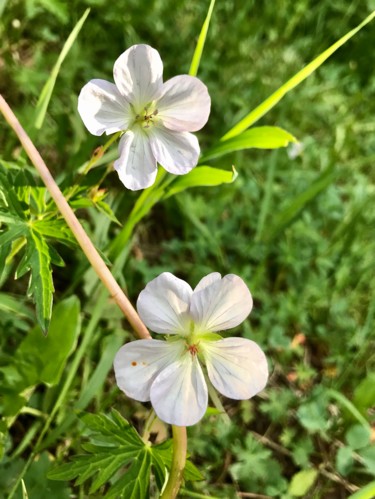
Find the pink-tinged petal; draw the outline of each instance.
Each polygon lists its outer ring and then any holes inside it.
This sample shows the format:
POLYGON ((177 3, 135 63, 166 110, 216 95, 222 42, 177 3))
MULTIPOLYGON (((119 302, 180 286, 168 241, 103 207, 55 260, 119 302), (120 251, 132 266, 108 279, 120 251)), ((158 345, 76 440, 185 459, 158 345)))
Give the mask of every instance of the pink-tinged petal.
POLYGON ((150 389, 153 382, 158 375, 163 369, 177 360, 182 354, 185 349, 184 341, 169 342, 149 339, 151 340, 137 340, 129 343, 120 348, 115 357, 114 362, 114 368, 117 385, 127 396, 139 401, 150 401, 150 389))
POLYGON ((138 132, 128 131, 123 135, 119 143, 119 151, 120 157, 115 161, 114 166, 122 183, 130 190, 137 190, 144 189, 150 186, 154 183, 157 173, 157 167, 155 158, 151 150, 149 142, 145 133, 140 130, 138 132))
POLYGON ((143 111, 144 107, 152 101, 155 95, 160 89, 162 82, 163 65, 159 53, 151 47, 147 45, 134 45, 124 52, 116 61, 114 65, 114 80, 121 94, 134 106, 136 113, 143 111))
POLYGON ((146 288, 140 293, 137 303, 137 309, 139 314, 146 325, 154 332, 165 334, 172 334, 187 335, 190 331, 190 318, 188 314, 190 299, 192 292, 191 287, 184 281, 167 272, 165 272, 147 284, 146 288))
POLYGON ((221 279, 212 278, 212 283, 194 291, 191 301, 190 312, 193 319, 196 325, 196 329, 202 331, 218 331, 232 328, 244 321, 249 314, 252 308, 253 302, 251 294, 243 280, 239 277, 230 273, 221 279))
POLYGON ((157 100, 158 115, 166 127, 172 130, 193 132, 201 129, 207 122, 210 112, 211 100, 206 86, 197 78, 186 75, 181 75, 173 78, 164 83, 161 89, 161 95, 157 100))
POLYGON ((107 135, 127 129, 131 116, 131 112, 129 104, 120 93, 114 84, 100 79, 93 79, 83 87, 78 98, 78 111, 87 129, 94 135, 99 136, 106 132, 107 135))
POLYGON ((222 280, 221 279, 221 274, 217 272, 213 272, 202 278, 195 288, 194 287, 194 292, 200 291, 207 287, 208 286, 212 285, 214 282, 222 280))
POLYGON ((202 343, 201 348, 205 358, 209 378, 213 386, 222 394, 227 397, 238 400, 244 400, 252 397, 265 388, 268 378, 268 365, 265 355, 259 346, 254 342, 250 340, 242 338, 227 338, 222 340, 202 343))
POLYGON ((196 424, 203 416, 207 408, 208 400, 207 387, 202 370, 196 357, 187 353, 180 359, 171 364, 158 375, 152 385, 150 390, 151 402, 158 417, 167 423, 179 426, 190 426, 196 424))
POLYGON ((150 141, 152 150, 157 162, 165 168, 169 172, 176 175, 186 174, 197 165, 200 151, 198 140, 195 136, 187 132, 175 132, 167 129, 160 125, 151 128, 149 134, 150 141))

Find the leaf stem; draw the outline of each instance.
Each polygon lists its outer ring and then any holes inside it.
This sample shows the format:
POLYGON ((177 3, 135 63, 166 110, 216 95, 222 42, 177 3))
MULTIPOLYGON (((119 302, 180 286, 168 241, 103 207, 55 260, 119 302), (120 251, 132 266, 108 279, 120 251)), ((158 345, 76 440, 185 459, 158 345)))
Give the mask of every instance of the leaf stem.
POLYGON ((168 481, 165 488, 160 497, 160 499, 174 499, 177 495, 183 479, 183 472, 185 467, 187 450, 187 436, 186 427, 172 426, 173 440, 173 456, 171 470, 168 481))
POLYGON ((140 338, 150 338, 150 334, 121 288, 101 257, 80 223, 52 176, 41 156, 31 140, 4 99, 0 94, 0 110, 8 123, 14 131, 19 139, 31 161, 37 170, 60 211, 77 240, 83 251, 99 277, 108 290, 111 296, 124 314, 135 331, 140 338))

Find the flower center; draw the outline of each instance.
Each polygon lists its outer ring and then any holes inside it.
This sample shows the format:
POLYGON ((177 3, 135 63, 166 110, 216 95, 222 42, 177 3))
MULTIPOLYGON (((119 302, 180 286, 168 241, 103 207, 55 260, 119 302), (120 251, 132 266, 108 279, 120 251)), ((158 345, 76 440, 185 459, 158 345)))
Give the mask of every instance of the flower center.
POLYGON ((199 342, 195 344, 186 344, 187 351, 193 356, 191 357, 193 357, 198 354, 199 350, 198 346, 199 344, 199 342))
POLYGON ((150 128, 150 126, 155 124, 158 120, 157 116, 158 114, 158 109, 151 105, 148 105, 140 112, 135 116, 135 123, 138 123, 141 127, 145 129, 150 128))

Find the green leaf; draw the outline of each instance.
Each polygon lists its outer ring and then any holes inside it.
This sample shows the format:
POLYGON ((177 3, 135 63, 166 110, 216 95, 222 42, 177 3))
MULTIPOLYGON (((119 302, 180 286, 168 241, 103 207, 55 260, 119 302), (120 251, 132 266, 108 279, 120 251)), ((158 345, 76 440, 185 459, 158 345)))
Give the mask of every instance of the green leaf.
POLYGON ((53 295, 54 289, 52 275, 50 252, 46 241, 37 231, 31 231, 31 236, 28 241, 32 251, 29 261, 31 272, 31 277, 29 291, 33 296, 36 306, 36 313, 38 322, 41 327, 44 334, 47 335, 52 312, 53 295))
POLYGON ((66 224, 65 220, 58 219, 52 220, 45 220, 35 220, 32 226, 33 230, 38 231, 42 235, 48 238, 54 239, 71 246, 76 246, 77 242, 70 229, 66 224))
POLYGON ((120 226, 122 226, 121 222, 118 220, 113 211, 111 207, 104 201, 100 200, 100 201, 93 202, 94 206, 102 213, 107 216, 110 220, 120 226))
POLYGON ((297 86, 309 76, 326 61, 329 57, 375 17, 375 11, 373 11, 366 19, 355 28, 346 34, 317 57, 289 80, 277 90, 268 98, 252 111, 224 135, 222 140, 226 140, 235 136, 243 132, 275 106, 286 94, 297 86))
POLYGON ((267 241, 274 239, 283 230, 301 213, 305 206, 315 198, 333 182, 335 177, 332 166, 328 166, 319 176, 307 189, 295 197, 287 207, 278 212, 278 214, 274 217, 274 221, 265 237, 267 241))
POLYGON ((371 436, 371 430, 369 426, 364 426, 360 424, 352 425, 347 432, 345 437, 348 445, 354 450, 362 448, 370 444, 371 436))
POLYGON ((264 126, 262 127, 256 127, 246 131, 237 136, 220 143, 206 152, 201 159, 202 162, 236 151, 252 148, 269 149, 275 149, 283 147, 287 147, 289 143, 297 141, 295 137, 281 128, 269 126, 264 126))
MULTIPOLYGON (((60 379, 68 357, 74 351, 80 331, 81 322, 80 315, 80 302, 76 296, 72 296, 54 306, 50 325, 49 334, 46 338, 40 334, 40 328, 36 327, 28 334, 22 342, 16 353, 16 359, 21 362, 28 362, 33 363, 36 368, 36 374, 37 378, 33 381, 33 384, 42 382, 48 385, 54 385, 58 383, 60 379)), ((32 380, 29 380, 29 387, 32 380)))
POLYGON ((82 446, 88 454, 75 456, 71 462, 58 466, 48 474, 48 478, 56 480, 70 480, 76 478, 76 484, 81 484, 96 475, 89 489, 91 495, 112 478, 108 492, 104 497, 108 499, 114 499, 120 497, 138 499, 147 499, 149 495, 149 483, 152 460, 152 454, 150 446, 144 442, 135 430, 117 411, 113 410, 110 418, 102 414, 97 415, 91 414, 82 415, 82 421, 92 432, 90 436, 91 443, 87 443, 82 446), (127 467, 124 473, 119 477, 115 474, 127 467))
POLYGON ((346 446, 343 446, 338 449, 336 456, 336 466, 337 470, 341 475, 345 476, 349 474, 352 469, 354 461, 353 458, 353 452, 351 448, 346 446))
POLYGON ((0 293, 0 310, 3 312, 11 313, 20 317, 25 318, 29 320, 33 320, 34 316, 31 310, 23 303, 24 299, 23 297, 13 296, 8 293, 0 293))
POLYGON ((16 225, 21 223, 24 221, 18 217, 13 215, 8 212, 9 213, 5 213, 2 211, 0 211, 0 223, 4 223, 9 225, 16 224, 16 225))
POLYGON ((354 493, 354 494, 350 495, 348 499, 373 499, 375 496, 375 481, 373 481, 361 489, 354 493))
POLYGON ((55 84, 62 64, 65 58, 69 52, 77 37, 91 9, 86 9, 83 15, 73 29, 65 43, 54 67, 48 79, 43 88, 36 106, 35 122, 35 126, 38 130, 42 127, 55 84))
POLYGON ((295 497, 302 497, 306 495, 306 494, 313 485, 318 474, 318 471, 314 469, 307 469, 299 472, 295 474, 292 478, 288 491, 289 494, 295 497))
POLYGON ((171 185, 164 197, 165 199, 189 188, 204 186, 217 186, 226 183, 232 183, 237 177, 237 173, 233 166, 233 171, 230 171, 214 168, 207 166, 200 166, 195 168, 189 173, 185 175, 177 177, 177 178, 171 185))
POLYGON ((17 215, 20 219, 25 219, 25 214, 20 201, 14 191, 13 179, 10 173, 7 175, 0 171, 0 193, 1 191, 6 202, 9 212, 13 214, 13 215, 17 215))
POLYGON ((369 372, 366 378, 362 380, 356 388, 354 392, 353 398, 353 402, 356 408, 358 408, 361 413, 365 414, 367 410, 375 405, 375 373, 369 372))
POLYGON ((28 227, 24 224, 18 224, 14 225, 12 225, 9 229, 5 231, 0 234, 0 247, 2 247, 15 240, 20 238, 21 237, 25 237, 28 233, 28 227))
POLYGON ((211 0, 208 11, 207 15, 203 24, 196 46, 189 71, 189 75, 196 76, 197 74, 207 35, 213 11, 215 4, 215 0, 211 0))

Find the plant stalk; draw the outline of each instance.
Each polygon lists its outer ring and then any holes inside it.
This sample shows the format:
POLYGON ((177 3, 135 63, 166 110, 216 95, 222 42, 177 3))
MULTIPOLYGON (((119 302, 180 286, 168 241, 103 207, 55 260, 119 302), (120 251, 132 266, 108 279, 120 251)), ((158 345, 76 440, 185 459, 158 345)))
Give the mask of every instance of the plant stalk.
POLYGON ((171 470, 168 481, 165 488, 160 497, 160 499, 172 499, 176 498, 183 479, 183 472, 185 467, 187 451, 187 436, 186 427, 172 426, 173 440, 173 454, 171 470))
POLYGON ((19 139, 32 163, 33 163, 69 227, 72 231, 83 251, 99 277, 108 290, 111 296, 124 314, 135 331, 138 337, 145 339, 151 337, 146 327, 141 320, 136 311, 110 271, 96 249, 56 183, 41 156, 31 140, 19 122, 4 98, 0 94, 0 110, 8 123, 14 131, 19 139))

